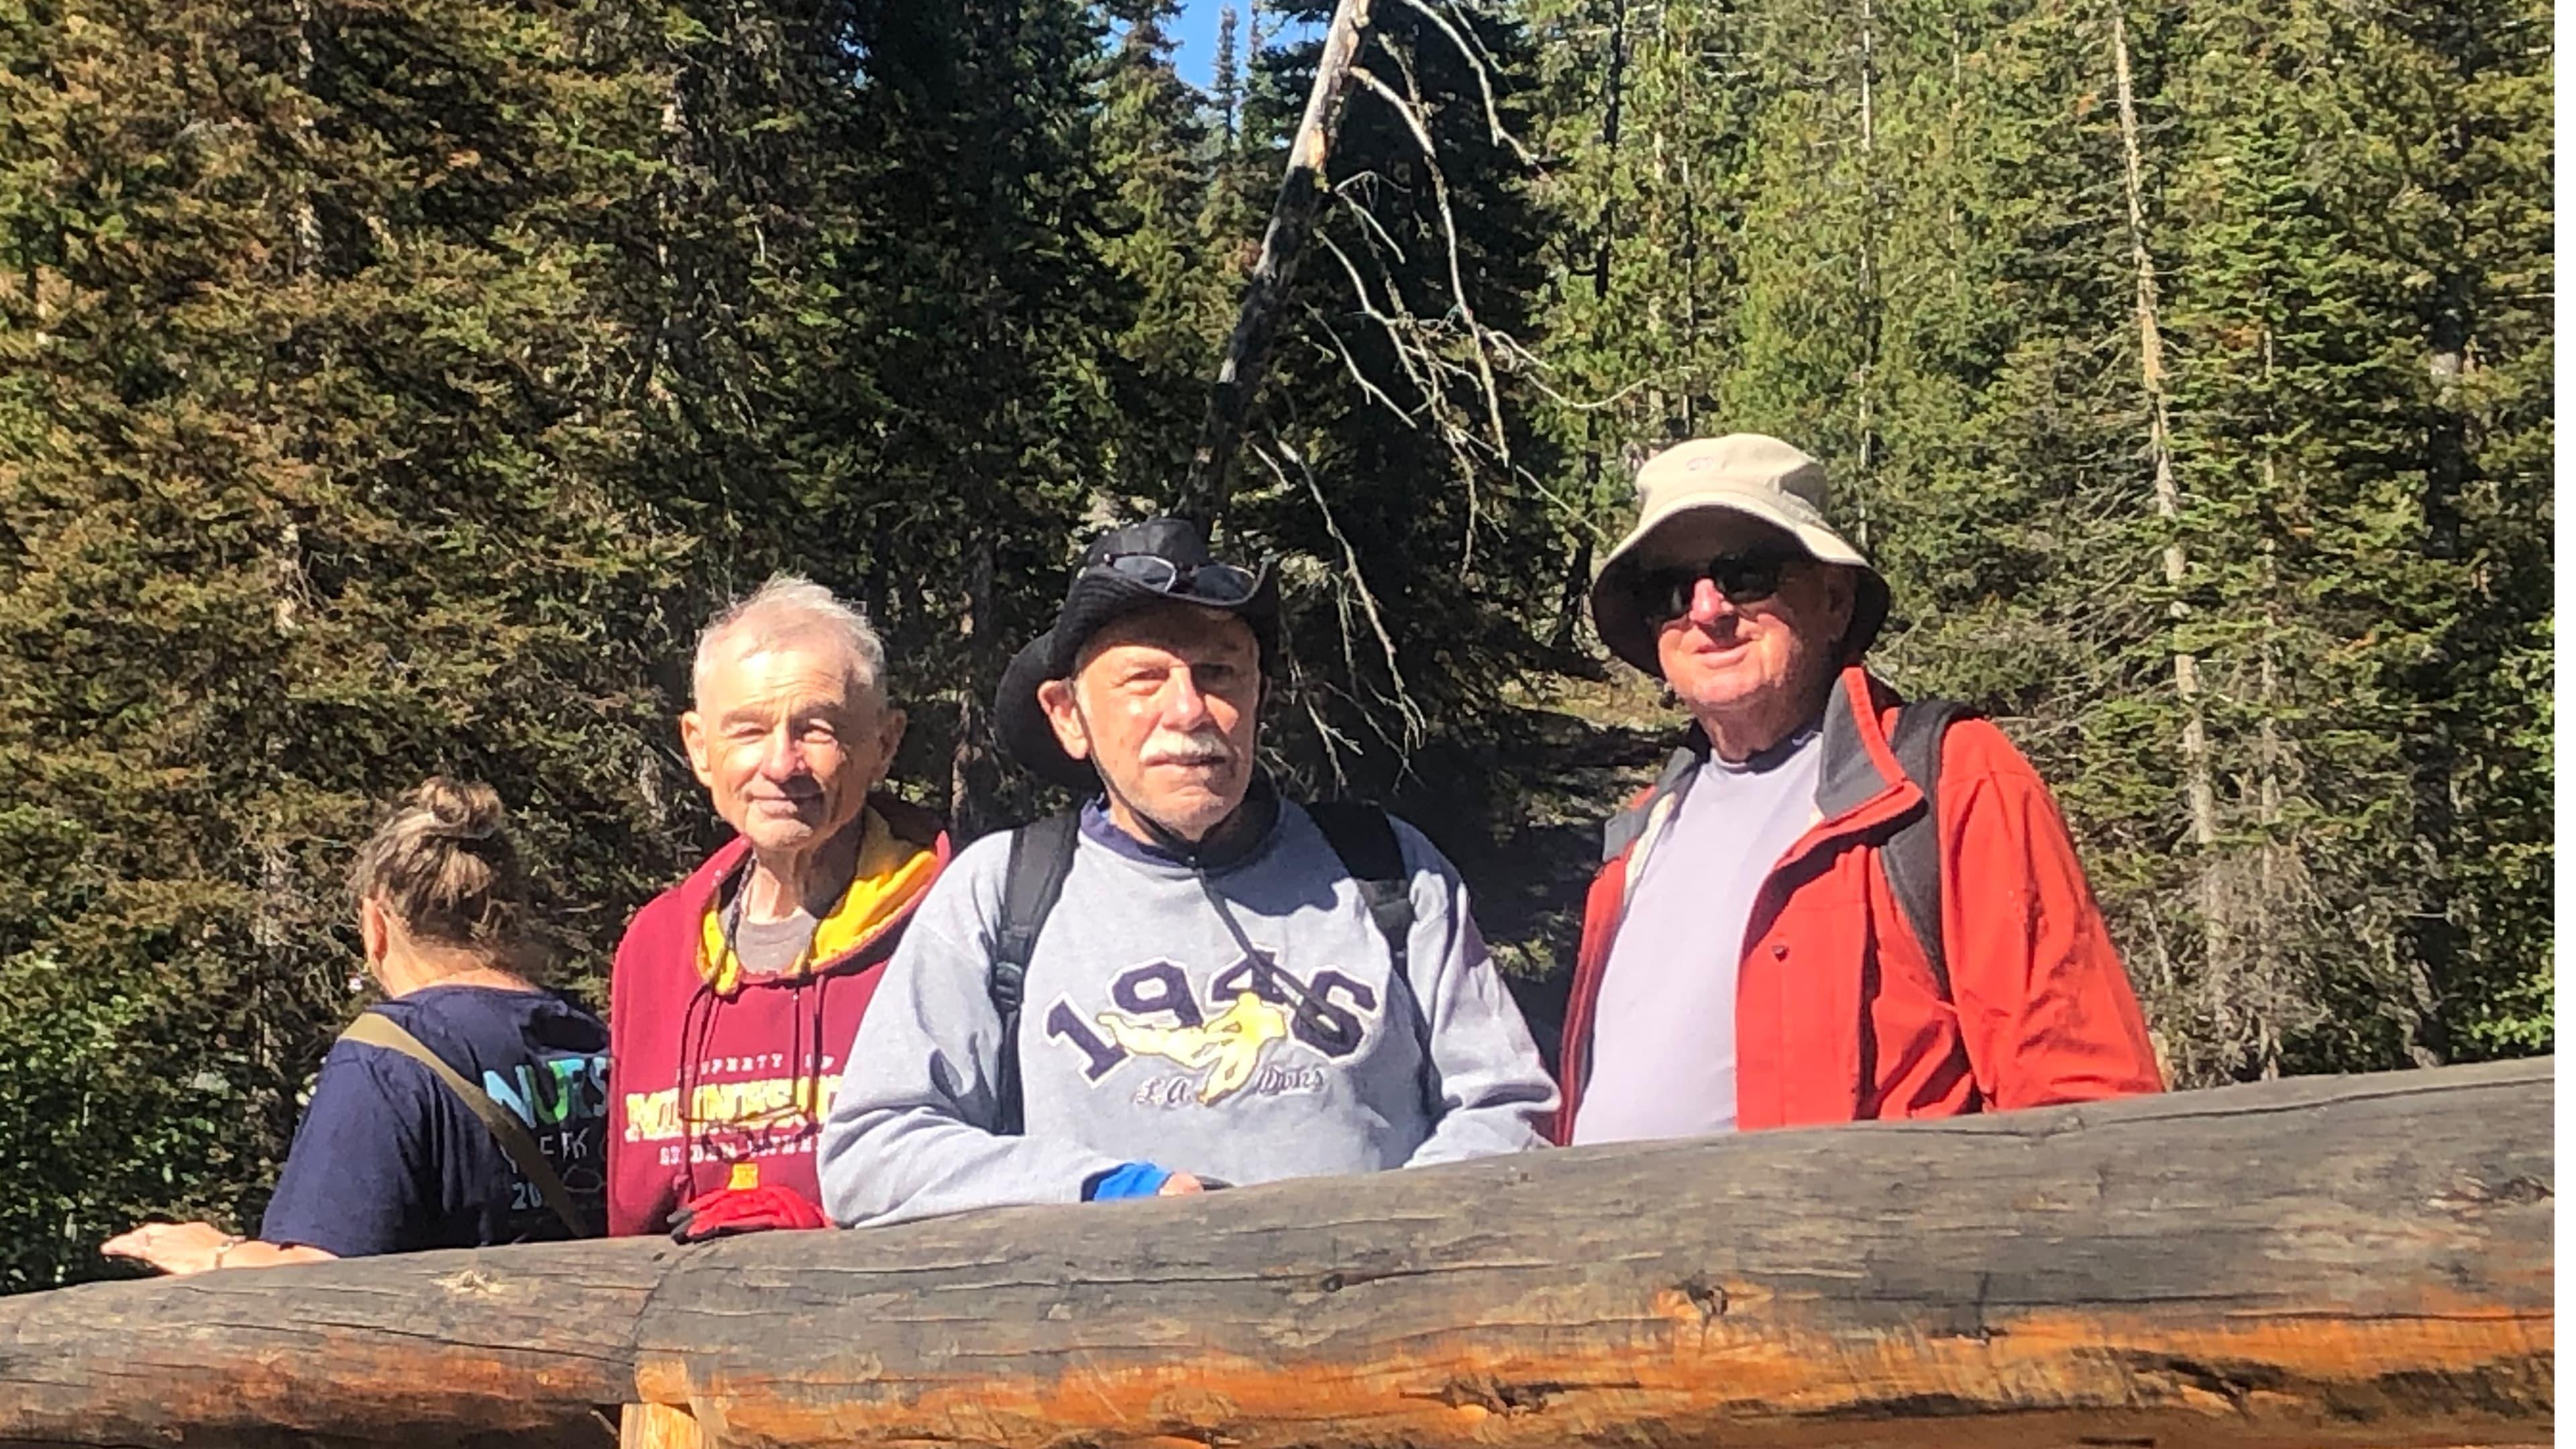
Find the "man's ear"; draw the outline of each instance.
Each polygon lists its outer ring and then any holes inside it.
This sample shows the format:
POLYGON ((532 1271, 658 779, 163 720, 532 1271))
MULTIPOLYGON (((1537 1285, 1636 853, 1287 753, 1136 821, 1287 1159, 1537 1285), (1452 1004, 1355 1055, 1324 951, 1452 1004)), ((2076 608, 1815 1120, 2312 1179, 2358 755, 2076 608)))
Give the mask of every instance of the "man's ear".
POLYGON ((685 751, 689 758, 694 775, 702 785, 712 788, 712 775, 705 724, 700 714, 694 708, 679 716, 678 728, 685 751))
POLYGON ((1860 572, 1848 565, 1838 565, 1826 571, 1827 597, 1826 604, 1832 623, 1832 630, 1837 638, 1848 628, 1856 612, 1860 572))
POLYGON ((1074 760, 1087 759, 1089 752, 1088 731, 1080 713, 1072 681, 1059 679, 1044 682, 1038 686, 1037 696, 1061 747, 1074 760))
POLYGON ((890 772, 907 726, 908 718, 904 710, 889 704, 880 707, 878 728, 879 762, 876 779, 869 781, 870 790, 881 783, 890 772))

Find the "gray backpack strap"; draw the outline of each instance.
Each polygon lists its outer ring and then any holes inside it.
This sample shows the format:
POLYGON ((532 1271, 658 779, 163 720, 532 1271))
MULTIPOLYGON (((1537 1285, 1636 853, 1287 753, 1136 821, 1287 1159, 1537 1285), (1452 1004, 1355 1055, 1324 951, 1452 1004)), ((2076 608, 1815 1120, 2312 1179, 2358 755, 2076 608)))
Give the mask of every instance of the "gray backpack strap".
POLYGON ((1699 766, 1704 756, 1696 746, 1686 745, 1675 750, 1668 758, 1654 785, 1644 796, 1605 821, 1602 859, 1604 863, 1616 860, 1643 836, 1656 803, 1677 788, 1684 777, 1699 766))
POLYGON ((584 1223, 568 1190, 526 1127, 511 1113, 396 1022, 373 1010, 364 1012, 341 1034, 340 1039, 391 1050, 424 1065, 491 1133, 511 1161, 538 1190, 546 1203, 575 1239, 593 1236, 595 1232, 584 1223))
POLYGON ((1944 1001, 1953 999, 1943 930, 1941 852, 1938 793, 1942 743, 1951 724, 1978 714, 1972 707, 1952 700, 1928 699, 1907 704, 1901 709, 1889 743, 1900 768, 1924 795, 1924 810, 1906 820, 1888 839, 1881 850, 1881 863, 1898 906, 1928 961, 1944 1001))
POLYGON ((987 982, 988 994, 1002 1021, 995 1081, 997 1116, 992 1130, 998 1135, 1019 1135, 1024 1129, 1024 1109, 1018 1057, 1018 1038, 1028 964, 1046 919, 1055 906, 1074 859, 1079 825, 1079 813, 1065 810, 1014 830, 1009 844, 1000 921, 987 982))

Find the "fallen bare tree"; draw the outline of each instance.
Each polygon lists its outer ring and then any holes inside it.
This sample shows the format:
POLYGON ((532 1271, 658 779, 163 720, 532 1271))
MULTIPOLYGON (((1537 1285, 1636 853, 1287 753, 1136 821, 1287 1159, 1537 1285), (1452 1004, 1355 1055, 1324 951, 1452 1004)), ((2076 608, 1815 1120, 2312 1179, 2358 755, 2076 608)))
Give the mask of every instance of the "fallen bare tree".
POLYGON ((1321 200, 1327 193, 1330 155, 1357 55, 1369 25, 1371 0, 1339 0, 1327 29, 1300 124, 1291 140, 1283 180, 1212 387, 1202 430, 1175 510, 1207 524, 1222 516, 1228 492, 1227 477, 1252 402, 1258 391, 1278 324, 1281 300, 1286 296, 1321 200))
POLYGON ((1574 1443, 1804 1445, 2457 1445, 2545 1441, 2554 1407, 2552 1063, 2542 1061, 2263 1085, 1956 1121, 1542 1153, 1465 1165, 1112 1206, 998 1212, 887 1230, 757 1236, 687 1250, 649 1239, 430 1255, 77 1288, 0 1302, 0 1444, 249 1446, 603 1443, 615 1405, 654 1404, 664 1426, 715 1445, 1552 1446, 1574 1443))

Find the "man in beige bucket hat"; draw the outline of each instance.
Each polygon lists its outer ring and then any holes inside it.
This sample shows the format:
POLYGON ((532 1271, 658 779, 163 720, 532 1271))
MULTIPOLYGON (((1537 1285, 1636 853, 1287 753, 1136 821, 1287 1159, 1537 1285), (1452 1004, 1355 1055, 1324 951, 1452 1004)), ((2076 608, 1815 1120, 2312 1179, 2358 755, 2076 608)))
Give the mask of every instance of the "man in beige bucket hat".
POLYGON ((2161 1080, 2142 1016, 2050 792, 1998 728, 1947 701, 1904 702, 1862 663, 1889 611, 1887 584, 1827 518, 1827 474, 1815 459, 1774 437, 1741 434, 1684 442, 1651 458, 1638 473, 1639 522, 1606 558, 1589 600, 1598 633, 1615 656, 1664 680, 1694 724, 1658 780, 1607 825, 1605 863, 1590 891, 1565 1037, 1558 1142, 1599 1142, 1879 1118, 1938 1116, 2160 1090, 2161 1080))

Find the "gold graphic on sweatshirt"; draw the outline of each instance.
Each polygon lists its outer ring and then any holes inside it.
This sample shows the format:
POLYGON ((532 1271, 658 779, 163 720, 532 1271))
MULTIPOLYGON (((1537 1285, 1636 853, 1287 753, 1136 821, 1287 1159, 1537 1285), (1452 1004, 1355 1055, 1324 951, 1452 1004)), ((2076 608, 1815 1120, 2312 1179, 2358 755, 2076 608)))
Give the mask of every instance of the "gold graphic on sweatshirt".
POLYGON ((1241 1089, 1252 1077, 1267 1046, 1290 1036, 1287 1012, 1246 990, 1223 1012, 1199 1026, 1171 1028, 1142 1024, 1108 1011, 1095 1016, 1117 1046, 1134 1055, 1163 1057, 1192 1070, 1209 1069, 1196 1095, 1202 1105, 1212 1104, 1241 1089))

